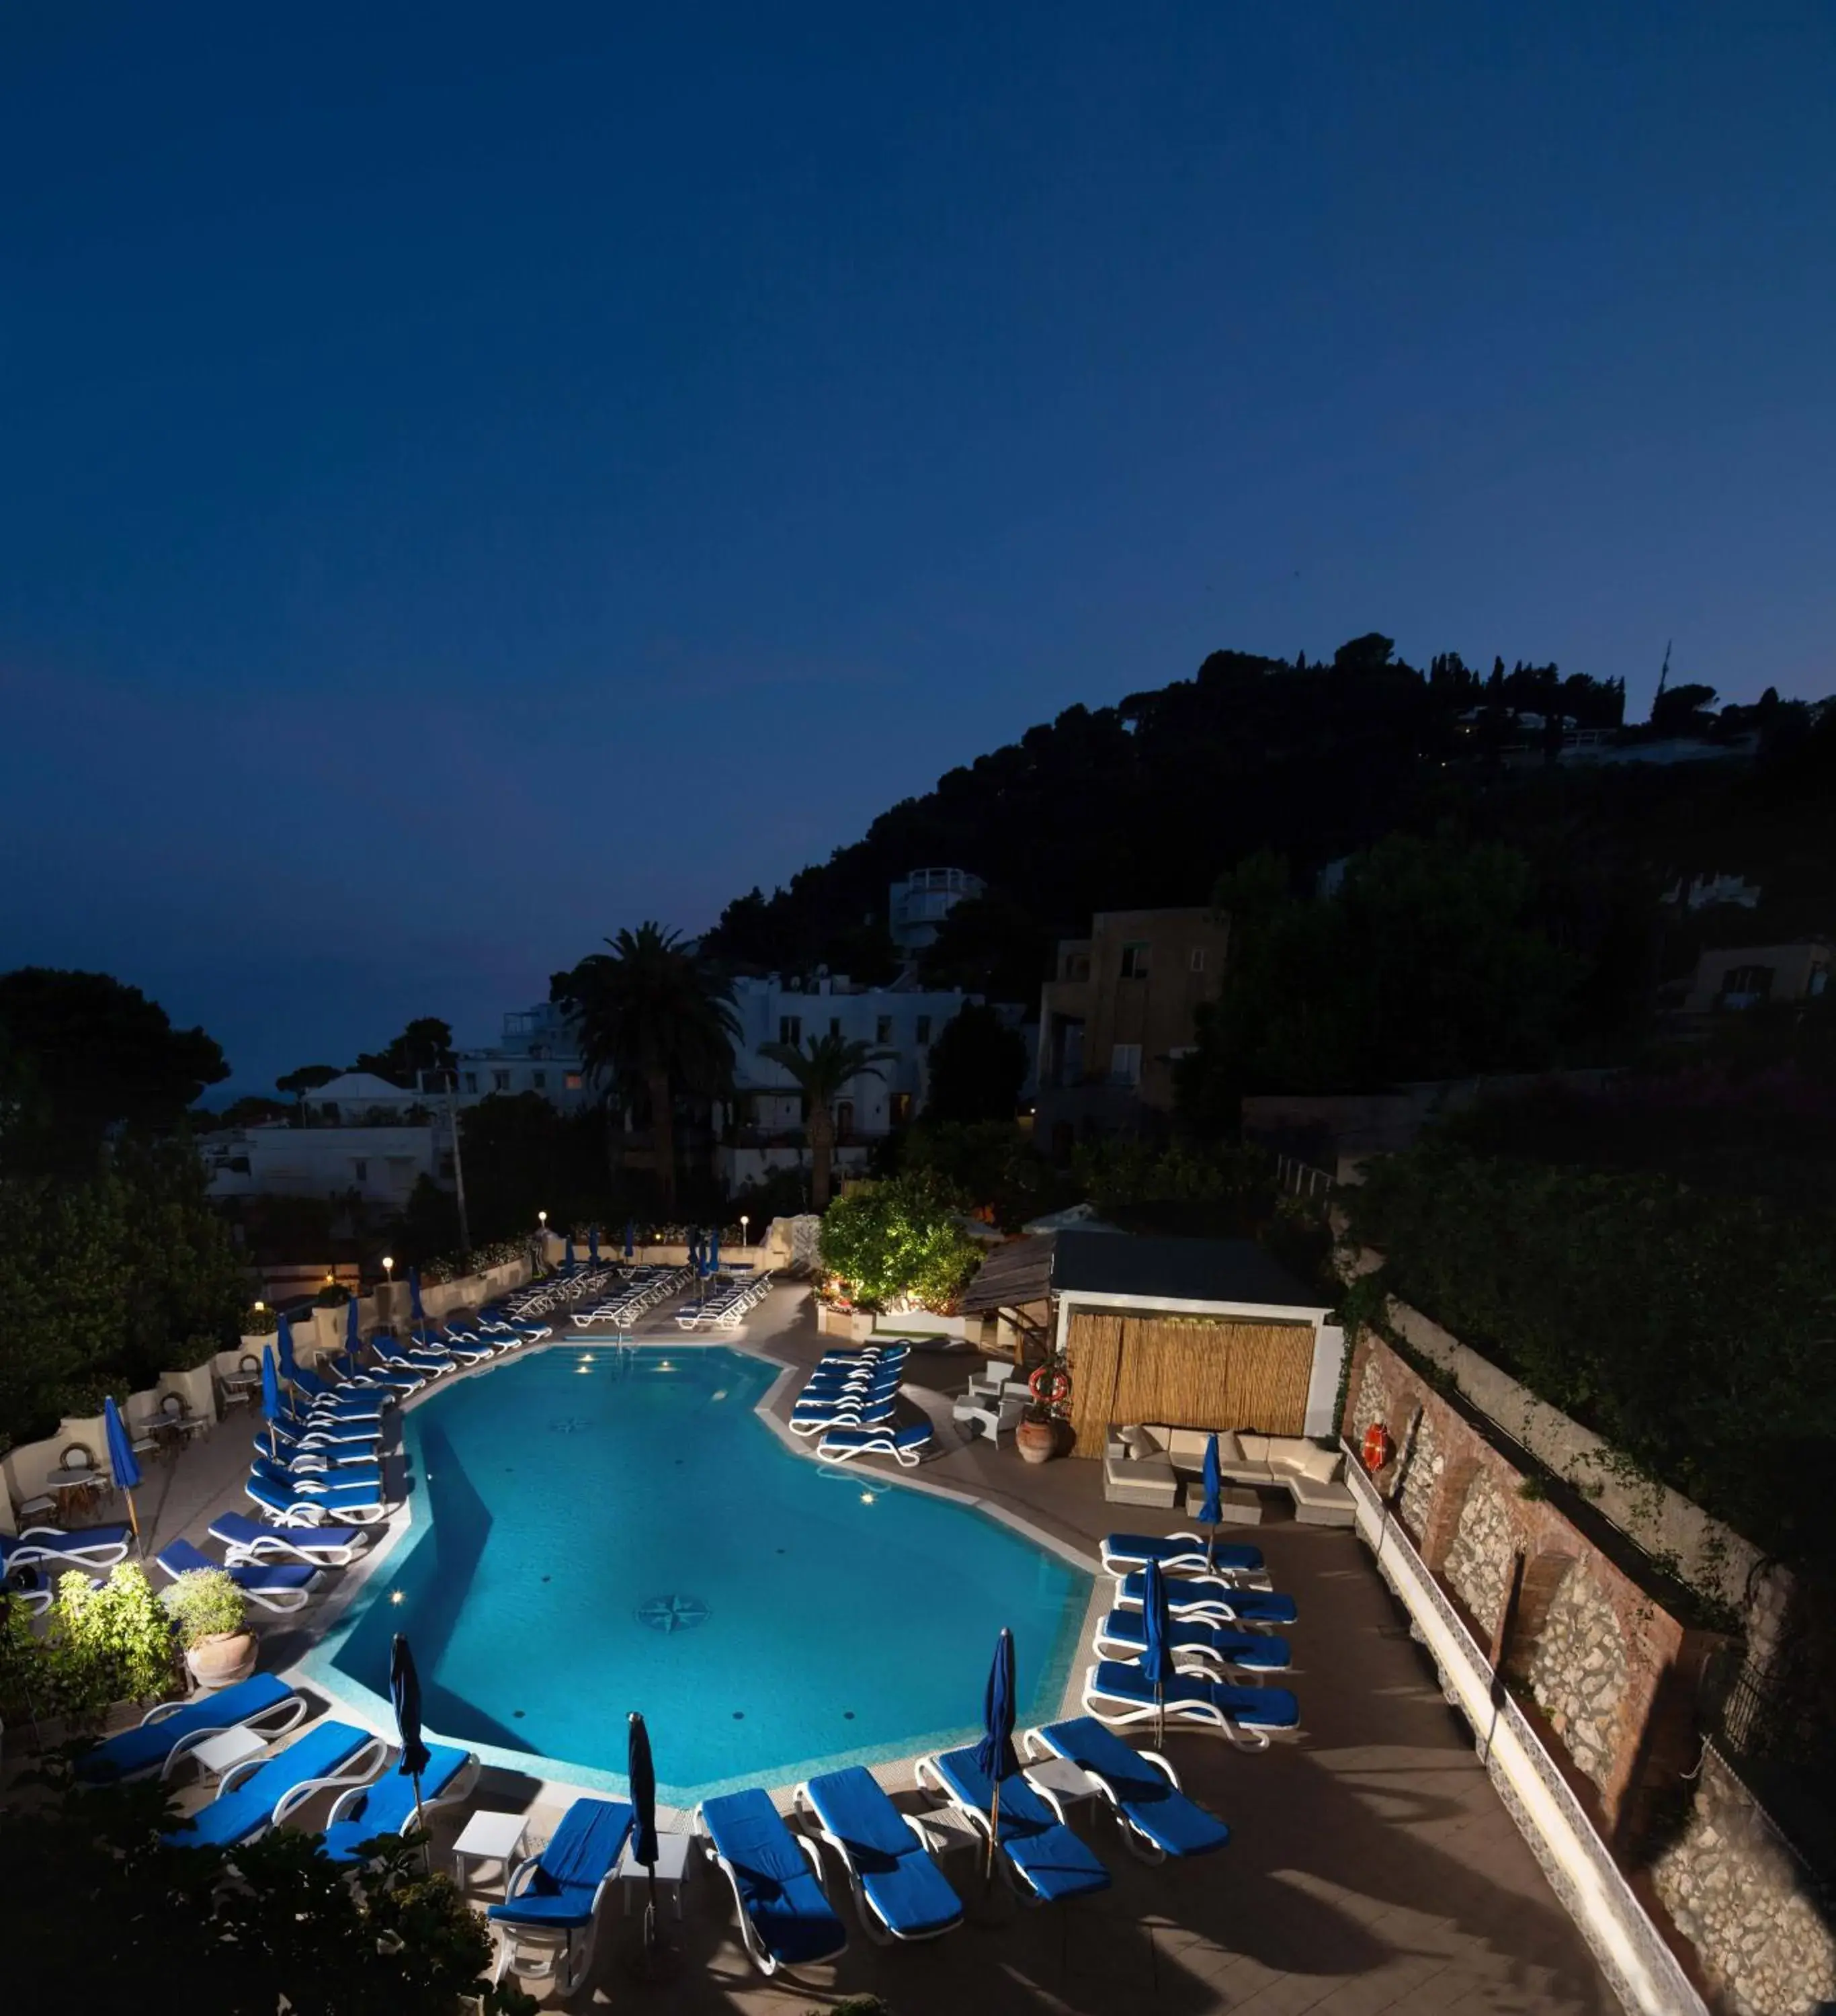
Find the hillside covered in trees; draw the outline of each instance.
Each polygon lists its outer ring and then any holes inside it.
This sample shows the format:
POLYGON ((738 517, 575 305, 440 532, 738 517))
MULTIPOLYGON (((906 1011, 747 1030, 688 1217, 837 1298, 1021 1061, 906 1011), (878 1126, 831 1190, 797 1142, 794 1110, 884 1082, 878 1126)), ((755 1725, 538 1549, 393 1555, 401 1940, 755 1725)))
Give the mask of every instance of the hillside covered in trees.
POLYGON ((1671 687, 1648 725, 1625 727, 1623 684, 1499 661, 1483 676, 1447 653, 1420 670, 1395 658, 1390 639, 1374 633, 1349 642, 1320 664, 1220 650, 1186 679, 1095 710, 1077 705, 882 814, 864 836, 769 897, 758 889, 727 906, 705 948, 730 967, 805 972, 820 963, 870 981, 893 970, 884 916, 887 885, 918 866, 950 863, 984 877, 989 896, 958 909, 923 963, 927 977, 1031 1001, 1058 937, 1082 934, 1093 910, 1216 901, 1222 880, 1256 857, 1265 879, 1273 861, 1297 901, 1312 896, 1322 869, 1395 834, 1413 835, 1456 850, 1489 843, 1518 856, 1519 921, 1562 954, 1567 975, 1557 1017, 1533 1043, 1593 1053, 1623 1041, 1680 951, 1660 930, 1657 898, 1677 877, 1732 869, 1769 878, 1769 904, 1815 884, 1832 851, 1818 801, 1836 720, 1770 694, 1758 707, 1712 711, 1715 693, 1698 684, 1671 687), (1726 744, 1731 760, 1668 765, 1573 765, 1557 761, 1564 723, 1631 743, 1678 733, 1726 744))

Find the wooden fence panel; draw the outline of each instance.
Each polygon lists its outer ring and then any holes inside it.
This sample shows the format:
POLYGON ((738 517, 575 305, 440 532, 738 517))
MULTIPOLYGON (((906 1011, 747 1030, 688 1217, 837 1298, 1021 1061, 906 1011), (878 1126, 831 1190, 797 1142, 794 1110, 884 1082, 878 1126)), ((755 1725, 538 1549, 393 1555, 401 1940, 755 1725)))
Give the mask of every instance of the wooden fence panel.
POLYGON ((1071 1406, 1076 1455, 1101 1456, 1107 1430, 1114 1424, 1145 1424, 1202 1429, 1248 1429, 1266 1434, 1299 1435, 1303 1431, 1316 1337, 1311 1324, 1237 1323, 1201 1319, 1121 1317, 1098 1312, 1073 1314, 1067 1339, 1073 1389, 1071 1406))
POLYGON ((1112 1404, 1120 1368, 1123 1319, 1106 1312, 1072 1312, 1067 1338, 1068 1368, 1072 1381, 1071 1418, 1075 1435, 1074 1454, 1101 1458, 1107 1425, 1119 1418, 1113 1413, 1112 1404))

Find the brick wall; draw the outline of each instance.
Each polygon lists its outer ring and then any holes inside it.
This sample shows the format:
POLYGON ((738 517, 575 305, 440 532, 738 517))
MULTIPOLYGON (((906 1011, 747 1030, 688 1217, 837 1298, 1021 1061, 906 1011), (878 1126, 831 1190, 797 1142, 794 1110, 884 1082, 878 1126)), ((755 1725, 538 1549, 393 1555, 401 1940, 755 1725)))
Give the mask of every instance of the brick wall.
POLYGON ((1571 1764, 1609 1835, 1624 1832, 1643 1795, 1672 1784, 1691 1762, 1694 1697, 1705 1660, 1720 1640, 1713 1634, 1687 1625, 1550 1499, 1522 1493, 1526 1474, 1474 1423, 1429 1386, 1383 1339, 1367 1330, 1357 1346, 1348 1384, 1345 1434, 1355 1449, 1373 1420, 1388 1427, 1396 1454, 1377 1478, 1427 1566, 1467 1618, 1476 1637, 1550 1733, 1550 1747, 1571 1764))

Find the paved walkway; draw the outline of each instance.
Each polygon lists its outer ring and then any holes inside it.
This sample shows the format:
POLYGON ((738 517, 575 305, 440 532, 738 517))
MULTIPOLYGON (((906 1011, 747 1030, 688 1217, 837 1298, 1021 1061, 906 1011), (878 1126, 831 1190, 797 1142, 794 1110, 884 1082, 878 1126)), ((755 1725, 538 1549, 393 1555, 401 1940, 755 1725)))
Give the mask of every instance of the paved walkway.
MULTIPOLYGON (((1229 1820, 1235 1838, 1222 1852, 1197 1863, 1149 1867, 1130 1858, 1104 1819, 1079 1823, 1115 1877, 1113 1889, 1078 1906, 1031 1910, 967 1881, 973 1918, 963 1931, 920 1946, 882 1949, 860 1935, 838 1873, 830 1887, 851 1934, 848 1953, 797 1987, 763 1981, 751 1967, 733 1930, 731 1899, 709 1867, 693 1874, 682 1922, 667 1921, 682 1964, 668 1985, 646 1988, 627 1978, 639 1921, 606 1914, 593 1977, 568 2006, 799 2016, 848 1994, 878 1993, 893 2012, 1082 2012, 1084 2015, 1375 2016, 1377 2011, 1609 2012, 1618 2006, 1478 1765, 1467 1726, 1442 1698, 1431 1669, 1353 1535, 1282 1521, 1259 1532, 1276 1585, 1298 1599, 1293 1685, 1303 1705, 1301 1739, 1253 1756, 1199 1733, 1169 1733, 1166 1748, 1193 1795, 1229 1820)), ((1172 1516, 1104 1505, 1099 1465, 1072 1460, 1031 1468, 1008 1446, 956 1443, 945 1396, 967 1376, 961 1355, 916 1354, 909 1381, 951 1443, 923 1474, 1005 1507, 1089 1553, 1112 1527, 1172 1531, 1172 1516)), ((180 1532, 202 1544, 210 1516, 239 1496, 255 1417, 240 1410, 142 1493, 150 1546, 180 1532)), ((820 1355, 806 1299, 782 1290, 758 1313, 740 1341, 801 1365, 820 1355)), ((528 1814, 532 1839, 545 1838, 566 1802, 567 1789, 490 1772, 474 1803, 528 1814)), ((299 1627, 277 1622, 265 1631, 264 1665, 283 1665, 301 1643, 299 1627)), ((909 1766, 888 1766, 877 1775, 914 1805, 909 1766)), ((437 1849, 455 1834, 463 1816, 436 1821, 437 1849)))

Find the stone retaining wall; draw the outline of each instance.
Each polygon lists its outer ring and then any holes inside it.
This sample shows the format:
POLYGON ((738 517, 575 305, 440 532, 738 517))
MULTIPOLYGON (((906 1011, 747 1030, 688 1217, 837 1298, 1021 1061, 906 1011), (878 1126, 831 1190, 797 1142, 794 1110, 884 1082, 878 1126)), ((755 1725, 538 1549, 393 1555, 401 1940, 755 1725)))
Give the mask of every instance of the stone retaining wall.
POLYGON ((1778 1841, 1751 1796, 1712 1749, 1704 1755, 1694 1805, 1681 1836, 1653 1864, 1656 1892, 1679 1928, 1696 1946, 1718 2003, 1733 2016, 1803 2016, 1836 2003, 1836 1942, 1794 1859, 1778 1841))

